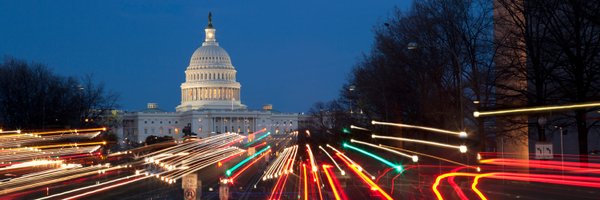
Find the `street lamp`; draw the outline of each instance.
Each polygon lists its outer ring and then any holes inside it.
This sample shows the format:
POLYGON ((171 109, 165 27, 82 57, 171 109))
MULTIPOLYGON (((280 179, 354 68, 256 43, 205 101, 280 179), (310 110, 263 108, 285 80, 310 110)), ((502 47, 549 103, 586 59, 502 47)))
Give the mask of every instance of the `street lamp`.
POLYGON ((561 155, 561 159, 563 163, 564 161, 564 144, 563 140, 564 142, 563 136, 564 138, 563 131, 563 127, 559 126, 553 126, 557 129, 559 129, 560 135, 560 141, 561 155))
MULTIPOLYGON (((350 98, 353 98, 353 93, 355 89, 355 86, 354 85, 350 85, 348 89, 350 94, 350 98)), ((351 99, 350 106, 350 114, 353 114, 353 104, 351 99)))

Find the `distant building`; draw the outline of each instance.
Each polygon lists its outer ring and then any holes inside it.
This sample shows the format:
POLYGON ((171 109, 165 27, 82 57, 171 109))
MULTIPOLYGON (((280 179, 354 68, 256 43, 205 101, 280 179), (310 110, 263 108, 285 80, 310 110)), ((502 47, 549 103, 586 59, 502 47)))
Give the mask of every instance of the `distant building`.
POLYGON ((288 133, 298 129, 299 113, 282 113, 274 111, 271 104, 264 105, 262 110, 249 110, 246 105, 242 104, 240 92, 241 84, 236 81, 236 72, 229 55, 219 44, 216 39, 216 30, 213 26, 210 16, 205 31, 206 36, 202 46, 195 51, 190 59, 190 63, 185 72, 186 81, 181 84, 181 104, 176 107, 176 112, 168 112, 161 110, 157 104, 148 102, 147 109, 136 112, 128 112, 123 114, 121 127, 119 132, 121 141, 136 142, 143 142, 149 135, 160 136, 171 136, 176 139, 183 137, 182 129, 189 124, 193 133, 202 138, 225 132, 235 132, 245 134, 265 128, 273 134, 288 133))

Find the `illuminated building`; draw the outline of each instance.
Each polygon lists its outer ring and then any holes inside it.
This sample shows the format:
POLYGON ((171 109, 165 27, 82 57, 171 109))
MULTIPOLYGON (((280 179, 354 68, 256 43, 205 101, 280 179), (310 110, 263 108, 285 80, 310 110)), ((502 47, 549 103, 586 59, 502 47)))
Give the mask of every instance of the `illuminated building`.
POLYGON ((205 32, 205 38, 202 44, 192 55, 189 65, 185 71, 185 82, 181 84, 181 104, 176 107, 176 112, 166 112, 158 108, 157 104, 149 103, 147 109, 136 112, 130 112, 123 114, 122 130, 118 130, 121 141, 142 142, 149 136, 171 136, 176 139, 183 137, 182 129, 189 124, 192 132, 203 138, 212 135, 227 132, 235 132, 245 134, 265 128, 273 134, 289 133, 298 128, 299 113, 280 113, 272 110, 272 105, 266 105, 260 110, 252 110, 242 103, 240 93, 241 84, 236 81, 237 72, 228 53, 220 46, 216 39, 216 31, 209 13, 209 20, 205 32))

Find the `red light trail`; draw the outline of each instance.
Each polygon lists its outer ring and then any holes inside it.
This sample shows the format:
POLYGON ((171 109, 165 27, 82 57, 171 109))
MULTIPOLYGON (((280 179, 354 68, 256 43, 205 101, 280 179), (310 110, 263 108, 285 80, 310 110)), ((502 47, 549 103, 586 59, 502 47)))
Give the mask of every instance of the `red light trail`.
MULTIPOLYGON (((332 166, 326 165, 322 165, 323 170, 326 176, 332 190, 335 198, 337 200, 342 200, 340 193, 344 194, 343 193, 342 189, 341 191, 340 189, 338 193, 338 188, 341 188, 338 183, 337 187, 336 185, 335 185, 333 180, 334 178, 333 172, 330 173, 330 169, 328 168, 332 168, 332 166)), ((346 199, 347 198, 342 198, 344 199, 346 199)), ((342 196, 346 197, 345 196, 345 195, 342 196)))
POLYGON ((355 165, 350 162, 343 157, 340 153, 336 153, 336 157, 337 156, 350 168, 369 186, 370 186, 371 190, 376 191, 378 191, 384 198, 388 200, 392 200, 393 198, 390 196, 377 185, 368 177, 361 172, 358 168, 362 168, 362 167, 355 165))

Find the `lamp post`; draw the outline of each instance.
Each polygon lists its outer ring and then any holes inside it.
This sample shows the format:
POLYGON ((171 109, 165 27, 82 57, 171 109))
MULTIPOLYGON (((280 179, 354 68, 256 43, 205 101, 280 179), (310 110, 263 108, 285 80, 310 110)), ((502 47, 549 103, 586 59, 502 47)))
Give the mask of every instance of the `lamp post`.
POLYGON ((564 142, 563 127, 559 127, 560 133, 560 141, 561 145, 560 143, 561 149, 561 161, 564 162, 564 142))
MULTIPOLYGON (((355 89, 355 87, 356 86, 352 85, 348 88, 351 98, 353 98, 353 93, 355 89)), ((352 116, 353 112, 353 103, 351 99, 350 106, 350 113, 352 116)))
POLYGON ((563 127, 559 126, 555 126, 555 128, 559 129, 560 135, 560 141, 561 157, 561 169, 563 177, 564 180, 564 142, 563 127))
MULTIPOLYGON (((485 124, 484 118, 478 117, 477 120, 477 132, 479 133, 480 137, 480 150, 483 152, 487 151, 486 150, 486 144, 487 140, 485 133, 485 129, 484 122, 485 124)), ((475 104, 477 110, 482 110, 483 105, 484 106, 480 100, 476 100, 472 103, 475 104)))

